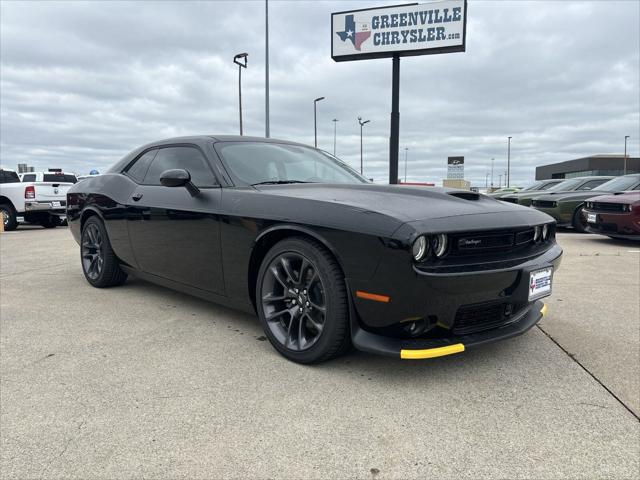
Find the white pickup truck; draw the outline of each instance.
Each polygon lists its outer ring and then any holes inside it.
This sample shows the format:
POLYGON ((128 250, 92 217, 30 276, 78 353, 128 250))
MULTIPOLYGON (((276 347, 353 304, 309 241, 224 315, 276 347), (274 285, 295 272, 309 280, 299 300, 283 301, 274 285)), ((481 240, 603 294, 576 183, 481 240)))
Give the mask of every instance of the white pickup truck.
POLYGON ((40 178, 42 181, 26 181, 21 182, 19 176, 13 170, 0 170, 0 214, 6 231, 14 230, 21 223, 27 223, 38 224, 46 228, 53 228, 61 224, 66 218, 66 192, 75 182, 69 175, 61 172, 35 172, 36 180, 40 178))

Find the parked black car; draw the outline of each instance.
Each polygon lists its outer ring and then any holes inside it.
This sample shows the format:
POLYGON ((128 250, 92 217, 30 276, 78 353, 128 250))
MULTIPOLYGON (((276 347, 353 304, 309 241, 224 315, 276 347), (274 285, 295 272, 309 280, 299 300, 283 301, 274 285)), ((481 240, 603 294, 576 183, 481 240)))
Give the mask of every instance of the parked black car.
POLYGON ((75 184, 68 193, 68 215, 71 231, 81 247, 82 268, 89 283, 98 288, 122 284, 130 274, 220 303, 258 314, 270 343, 285 357, 303 363, 323 361, 344 352, 352 344, 362 350, 404 358, 426 358, 459 352, 469 347, 520 334, 532 327, 545 312, 541 298, 550 294, 553 271, 559 266, 562 251, 555 241, 555 223, 543 213, 466 191, 373 185, 330 154, 295 143, 270 139, 230 136, 202 136, 164 140, 136 149, 102 175, 75 184))

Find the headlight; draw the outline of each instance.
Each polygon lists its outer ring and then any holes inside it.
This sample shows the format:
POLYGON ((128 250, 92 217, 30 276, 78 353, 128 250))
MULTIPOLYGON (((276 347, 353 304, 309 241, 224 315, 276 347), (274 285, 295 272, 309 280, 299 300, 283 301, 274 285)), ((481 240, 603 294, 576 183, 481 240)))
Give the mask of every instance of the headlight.
POLYGON ((541 231, 541 227, 539 226, 535 226, 534 229, 534 239, 533 237, 534 242, 536 242, 540 239, 541 231))
POLYGON ((424 236, 420 236, 413 242, 412 252, 413 256, 416 261, 420 261, 425 255, 427 251, 428 243, 424 236))
POLYGON ((442 257, 446 253, 447 247, 448 242, 446 234, 439 234, 434 236, 432 241, 433 243, 433 248, 434 252, 437 257, 442 257))
POLYGON ((624 206, 623 211, 631 212, 632 208, 632 205, 631 204, 627 204, 625 205, 624 206))
POLYGON ((548 224, 544 224, 542 228, 542 240, 545 241, 548 239, 549 235, 549 228, 548 224))

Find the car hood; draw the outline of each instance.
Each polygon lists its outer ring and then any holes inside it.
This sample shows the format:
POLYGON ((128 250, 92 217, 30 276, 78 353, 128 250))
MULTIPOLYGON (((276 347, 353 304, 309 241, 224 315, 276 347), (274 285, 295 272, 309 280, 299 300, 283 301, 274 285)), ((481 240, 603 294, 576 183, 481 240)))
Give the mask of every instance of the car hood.
POLYGON ((561 192, 553 192, 546 195, 540 196, 535 199, 537 200, 547 200, 559 202, 568 201, 582 201, 595 196, 606 195, 612 192, 590 190, 590 191, 561 192))
MULTIPOLYGON (((402 224, 411 223, 418 229, 428 231, 458 230, 468 226, 472 229, 483 228, 503 228, 518 225, 529 225, 536 222, 552 221, 550 217, 540 212, 517 205, 501 202, 487 196, 467 191, 419 187, 363 184, 357 185, 295 184, 287 185, 271 185, 255 187, 259 192, 267 196, 285 196, 295 202, 288 206, 296 205, 295 213, 306 219, 320 217, 324 211, 325 221, 319 222, 345 228, 360 229, 353 223, 363 222, 362 214, 367 214, 368 224, 378 224, 381 217, 388 219, 387 225, 394 230, 402 224)), ((263 197, 263 208, 272 203, 263 197)))
POLYGON ((590 197, 585 200, 593 201, 610 203, 631 204, 635 203, 640 202, 640 191, 633 191, 629 192, 623 192, 611 194, 607 194, 599 196, 594 197, 590 197))
POLYGON ((436 218, 475 214, 497 213, 514 210, 513 206, 473 192, 435 188, 383 185, 369 185, 289 184, 291 185, 258 186, 260 192, 271 195, 282 195, 292 198, 305 199, 338 204, 363 210, 388 215, 403 221, 410 221, 428 218, 436 218))

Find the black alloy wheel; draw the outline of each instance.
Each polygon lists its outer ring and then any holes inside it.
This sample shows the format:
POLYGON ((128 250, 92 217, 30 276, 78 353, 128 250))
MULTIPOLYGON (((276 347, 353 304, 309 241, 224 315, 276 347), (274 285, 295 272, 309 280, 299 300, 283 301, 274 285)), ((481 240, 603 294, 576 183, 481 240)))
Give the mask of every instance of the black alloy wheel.
POLYGON ((572 226, 577 232, 584 233, 586 232, 587 223, 586 219, 586 215, 584 211, 582 204, 575 210, 572 221, 572 226))
POLYGON ((348 308, 344 280, 338 264, 328 251, 317 242, 300 238, 294 238, 280 242, 267 254, 259 272, 257 288, 257 303, 258 313, 268 338, 276 349, 286 357, 300 363, 313 363, 323 361, 338 355, 346 350, 350 344, 348 325, 348 308))
POLYGON ((90 223, 85 228, 83 232, 81 250, 82 248, 82 262, 85 275, 94 281, 98 279, 103 270, 104 263, 103 240, 102 235, 96 223, 90 223))
POLYGON ((104 226, 101 220, 97 216, 92 216, 87 220, 82 229, 81 242, 81 261, 83 270, 85 277, 90 284, 95 287, 100 288, 120 285, 126 281, 127 275, 120 267, 118 259, 112 249, 104 226))

